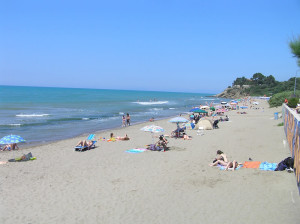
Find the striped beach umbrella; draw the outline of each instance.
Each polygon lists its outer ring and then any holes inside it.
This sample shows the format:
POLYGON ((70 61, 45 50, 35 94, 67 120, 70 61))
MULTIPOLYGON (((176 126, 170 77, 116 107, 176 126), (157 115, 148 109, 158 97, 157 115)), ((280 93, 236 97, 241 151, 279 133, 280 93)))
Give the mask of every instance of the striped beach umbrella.
POLYGON ((20 143, 27 141, 25 140, 20 136, 16 135, 9 135, 7 136, 6 136, 0 139, 0 144, 5 144, 20 143))
POLYGON ((143 130, 141 131, 156 133, 160 132, 164 132, 164 129, 162 127, 154 125, 148 125, 150 126, 146 126, 140 129, 143 130))
POLYGON ((164 129, 162 127, 154 125, 148 125, 150 126, 146 126, 140 129, 141 130, 147 132, 151 132, 152 136, 152 141, 154 144, 154 138, 153 133, 164 132, 164 129))

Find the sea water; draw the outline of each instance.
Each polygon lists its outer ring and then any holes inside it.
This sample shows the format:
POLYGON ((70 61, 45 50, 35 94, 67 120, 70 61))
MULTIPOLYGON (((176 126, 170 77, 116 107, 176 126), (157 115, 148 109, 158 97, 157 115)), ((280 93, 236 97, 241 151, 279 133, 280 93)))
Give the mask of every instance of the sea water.
POLYGON ((88 134, 97 131, 121 127, 122 123, 122 115, 130 114, 132 124, 148 121, 150 118, 159 119, 178 115, 189 111, 192 107, 201 105, 220 103, 220 99, 214 97, 210 94, 200 93, 187 93, 142 91, 91 89, 61 88, 39 87, 0 86, 0 138, 7 135, 12 134, 20 135, 27 140, 27 144, 36 144, 65 139, 83 134, 88 134))

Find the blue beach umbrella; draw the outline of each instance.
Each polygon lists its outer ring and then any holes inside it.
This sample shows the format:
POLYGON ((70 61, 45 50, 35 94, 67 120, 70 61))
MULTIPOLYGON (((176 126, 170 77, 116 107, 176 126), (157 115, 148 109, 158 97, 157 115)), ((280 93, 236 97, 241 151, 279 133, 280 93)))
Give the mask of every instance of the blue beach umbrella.
POLYGON ((20 136, 16 135, 9 135, 7 136, 6 136, 0 139, 0 144, 5 144, 20 143, 27 141, 25 140, 20 136))
POLYGON ((176 118, 171 118, 173 119, 169 120, 169 122, 174 123, 178 124, 177 125, 177 126, 178 136, 179 134, 179 130, 180 126, 179 128, 179 123, 186 123, 190 121, 183 117, 174 117, 176 118))
POLYGON ((172 118, 172 119, 168 121, 172 123, 177 123, 177 124, 181 123, 185 123, 189 121, 185 118, 183 117, 174 117, 176 118, 172 118))

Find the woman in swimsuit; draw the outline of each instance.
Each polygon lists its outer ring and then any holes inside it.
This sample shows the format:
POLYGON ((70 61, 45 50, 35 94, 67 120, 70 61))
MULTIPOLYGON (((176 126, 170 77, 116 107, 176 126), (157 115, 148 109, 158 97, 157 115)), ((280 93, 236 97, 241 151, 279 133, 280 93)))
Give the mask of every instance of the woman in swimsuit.
POLYGON ((217 150, 217 154, 215 160, 214 158, 213 163, 208 164, 211 166, 215 166, 219 164, 220 165, 227 166, 228 162, 228 160, 226 154, 224 154, 221 150, 217 150))
POLYGON ((0 150, 3 151, 8 150, 8 151, 12 150, 19 149, 19 148, 16 143, 11 143, 13 144, 8 144, 2 148, 4 149, 0 150))

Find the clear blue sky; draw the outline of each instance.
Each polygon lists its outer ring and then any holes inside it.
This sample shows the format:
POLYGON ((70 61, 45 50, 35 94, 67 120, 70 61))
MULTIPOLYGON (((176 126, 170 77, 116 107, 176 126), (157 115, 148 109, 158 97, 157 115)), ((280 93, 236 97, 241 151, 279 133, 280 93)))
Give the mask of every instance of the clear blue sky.
POLYGON ((17 85, 123 89, 218 93, 222 91, 238 77, 244 76, 250 78, 255 73, 259 72, 266 76, 273 75, 277 81, 285 81, 294 76, 299 68, 288 46, 289 41, 300 35, 300 0, 214 0, 176 1, 170 0, 100 1, 28 0, 18 0, 14 1, 0 0, 0 83, 4 85, 17 85))

